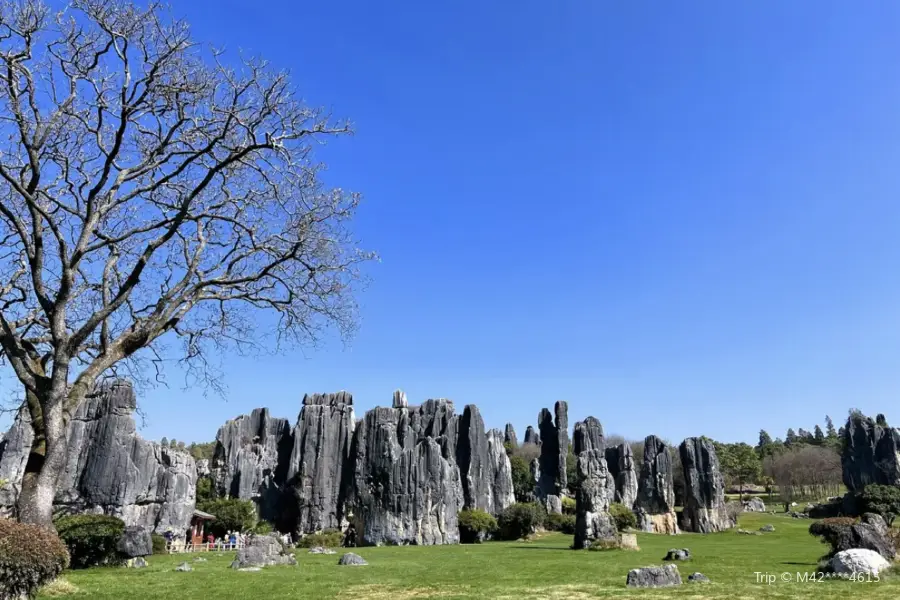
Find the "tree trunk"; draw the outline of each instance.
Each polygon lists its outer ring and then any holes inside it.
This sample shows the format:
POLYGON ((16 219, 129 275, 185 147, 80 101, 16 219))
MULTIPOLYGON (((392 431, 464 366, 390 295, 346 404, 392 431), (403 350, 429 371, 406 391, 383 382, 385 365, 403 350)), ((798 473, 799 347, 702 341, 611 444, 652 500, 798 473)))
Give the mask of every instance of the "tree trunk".
POLYGON ((65 466, 67 449, 67 429, 65 415, 66 394, 64 386, 62 391, 48 393, 46 400, 38 403, 39 411, 32 408, 33 397, 28 398, 32 419, 32 427, 35 435, 23 478, 21 491, 18 500, 18 517, 21 522, 52 528, 53 505, 56 489, 56 483, 65 466))

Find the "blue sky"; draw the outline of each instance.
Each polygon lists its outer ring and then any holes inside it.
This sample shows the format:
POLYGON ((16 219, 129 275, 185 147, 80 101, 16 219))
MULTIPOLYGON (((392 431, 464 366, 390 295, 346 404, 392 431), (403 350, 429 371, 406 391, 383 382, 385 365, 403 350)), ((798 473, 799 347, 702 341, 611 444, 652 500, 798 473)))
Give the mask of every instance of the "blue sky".
POLYGON ((365 247, 378 251, 383 261, 369 269, 373 282, 360 297, 361 328, 351 343, 261 359, 226 357, 228 401, 181 390, 179 372, 170 370, 171 386, 144 394, 145 437, 211 440, 221 422, 261 405, 294 421, 304 392, 350 390, 358 413, 391 400, 392 389, 402 387, 413 402, 437 396, 479 405, 490 428, 513 422, 521 437, 540 409, 562 398, 570 403, 570 422, 594 414, 609 431, 639 439, 652 432, 674 440, 701 433, 723 440, 755 441, 761 426, 780 437, 788 427, 811 429, 828 414, 841 422, 850 407, 890 414, 900 395, 900 168, 900 38, 896 34, 900 5, 889 2, 586 2, 294 2, 271 0, 254 9, 237 0, 175 0, 173 9, 192 23, 197 39, 262 55, 290 71, 303 98, 356 122, 356 136, 321 148, 329 182, 366 195, 355 229, 365 247))

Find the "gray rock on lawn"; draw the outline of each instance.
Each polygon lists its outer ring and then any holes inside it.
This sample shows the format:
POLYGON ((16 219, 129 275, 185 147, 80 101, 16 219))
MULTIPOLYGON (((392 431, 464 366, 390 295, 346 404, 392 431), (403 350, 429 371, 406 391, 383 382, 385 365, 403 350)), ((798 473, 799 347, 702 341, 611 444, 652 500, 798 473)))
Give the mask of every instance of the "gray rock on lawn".
POLYGON ((766 512, 766 505, 762 499, 757 497, 753 497, 748 501, 742 503, 743 510, 747 512, 766 512))
POLYGON ((891 540, 887 535, 887 527, 884 521, 880 516, 871 513, 867 513, 862 516, 861 522, 850 525, 830 525, 832 529, 838 530, 836 535, 837 543, 833 545, 836 552, 854 549, 866 549, 875 551, 888 560, 893 560, 897 553, 891 540))
POLYGON ((336 551, 334 550, 319 546, 317 546, 310 548, 308 554, 314 554, 331 555, 336 554, 336 551))
POLYGON ((760 533, 761 532, 773 532, 775 531, 775 527, 771 524, 767 524, 759 528, 760 533))
POLYGON ((550 495, 546 497, 545 507, 548 514, 562 514, 562 501, 560 497, 555 495, 550 495))
POLYGON ((117 551, 125 557, 132 558, 152 555, 153 551, 152 546, 152 540, 150 531, 142 527, 128 526, 124 530, 117 544, 117 551))
POLYGON ((347 553, 342 555, 338 563, 339 565, 350 566, 364 566, 368 564, 362 557, 354 553, 347 553))
POLYGON ((699 572, 695 572, 688 576, 688 581, 692 583, 710 583, 709 578, 703 574, 699 572))
POLYGON ((193 571, 193 569, 187 562, 183 562, 175 568, 175 571, 180 572, 189 572, 193 571))
POLYGON ((239 549, 231 566, 235 569, 241 569, 249 567, 262 567, 278 565, 297 565, 294 555, 286 552, 283 545, 275 535, 250 535, 244 547, 239 549))
POLYGON ((620 533, 618 537, 619 543, 619 548, 623 550, 636 551, 640 550, 637 539, 637 535, 632 533, 620 533))
POLYGON ((676 565, 671 564, 663 566, 653 566, 633 569, 628 573, 626 583, 627 587, 648 588, 654 588, 678 586, 683 584, 680 574, 676 565))
POLYGON ((713 443, 703 438, 686 438, 679 447, 685 484, 685 492, 684 507, 681 516, 681 526, 684 530, 699 533, 711 533, 733 528, 737 523, 725 504, 725 483, 713 443))
POLYGON ((878 575, 882 570, 891 568, 891 563, 877 552, 867 549, 851 549, 839 552, 829 561, 828 566, 830 571, 842 577, 848 577, 854 574, 878 575))
POLYGON ((236 569, 240 572, 258 572, 262 570, 260 567, 244 567, 246 568, 242 568, 236 569))
POLYGON ((689 560, 691 557, 690 550, 686 548, 681 549, 670 549, 667 554, 662 560, 669 561, 682 561, 689 560))

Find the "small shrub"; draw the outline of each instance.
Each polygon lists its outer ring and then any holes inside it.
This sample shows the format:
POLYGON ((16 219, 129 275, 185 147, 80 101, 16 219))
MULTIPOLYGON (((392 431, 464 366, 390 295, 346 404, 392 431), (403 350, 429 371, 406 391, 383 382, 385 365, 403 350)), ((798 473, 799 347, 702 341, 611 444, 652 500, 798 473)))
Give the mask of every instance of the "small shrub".
POLYGON ((458 515, 458 522, 461 543, 479 543, 497 529, 497 522, 493 516, 482 510, 462 510, 458 515))
POLYGON ((54 532, 32 525, 21 524, 8 519, 0 518, 0 598, 32 597, 40 587, 54 580, 69 565, 69 555, 65 545, 54 532))
POLYGON ((124 522, 116 517, 104 515, 85 514, 60 517, 54 523, 60 537, 68 549, 71 559, 71 568, 76 569, 104 565, 114 565, 124 563, 124 558, 118 553, 116 547, 125 527, 124 522))
POLYGON ((850 517, 834 517, 820 520, 811 524, 809 528, 809 533, 814 536, 822 538, 823 541, 831 546, 831 552, 825 556, 829 558, 835 554, 839 548, 848 546, 846 540, 851 536, 851 527, 858 521, 850 517))
POLYGON ((565 534, 574 535, 575 531, 576 516, 572 514, 551 514, 547 516, 546 527, 547 529, 553 531, 558 531, 565 534))
POLYGON ((259 535, 266 535, 275 531, 273 525, 269 522, 261 520, 256 525, 253 529, 252 532, 259 535))
POLYGON ((515 540, 529 536, 545 524, 547 516, 544 507, 537 503, 516 503, 506 508, 498 520, 498 530, 500 539, 509 540, 515 540))
POLYGON ((888 525, 892 525, 894 520, 900 513, 900 487, 887 485, 868 485, 864 489, 860 496, 863 512, 872 512, 881 515, 888 525))
POLYGON ((309 534, 305 536, 298 541, 297 546, 303 548, 309 548, 317 546, 328 548, 332 548, 341 547, 343 539, 342 531, 335 529, 330 529, 319 533, 309 534))
POLYGON ((609 512, 615 524, 618 531, 625 531, 631 528, 632 529, 637 527, 637 518, 633 511, 625 505, 618 503, 610 503, 609 512))
POLYGON ((152 546, 152 551, 153 555, 161 555, 166 554, 166 540, 163 536, 156 534, 151 534, 152 546))
POLYGON ((563 514, 570 515, 574 515, 576 512, 576 506, 577 504, 575 498, 566 497, 561 498, 563 514))

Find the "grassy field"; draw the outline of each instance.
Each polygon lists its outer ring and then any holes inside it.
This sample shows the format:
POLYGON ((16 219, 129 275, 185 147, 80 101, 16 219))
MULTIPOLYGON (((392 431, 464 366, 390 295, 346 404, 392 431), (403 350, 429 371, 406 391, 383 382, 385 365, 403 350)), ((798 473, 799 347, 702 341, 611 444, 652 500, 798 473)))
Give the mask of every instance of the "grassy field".
POLYGON ((338 567, 337 556, 310 555, 299 549, 297 567, 272 567, 259 572, 236 572, 228 568, 234 554, 205 554, 208 562, 192 563, 196 571, 184 574, 173 570, 185 556, 151 556, 148 569, 101 568, 67 573, 64 577, 79 590, 64 597, 104 600, 168 600, 186 598, 264 598, 268 600, 306 598, 373 599, 394 600, 476 598, 523 600, 650 597, 655 598, 721 598, 757 600, 763 598, 896 598, 900 592, 900 574, 883 575, 880 582, 862 583, 829 580, 818 583, 782 582, 782 574, 811 573, 827 548, 806 532, 810 521, 763 514, 744 514, 739 526, 754 530, 770 522, 777 531, 760 536, 739 535, 733 532, 709 535, 684 534, 676 537, 639 534, 640 552, 577 552, 568 549, 572 537, 551 533, 529 542, 489 543, 473 546, 360 548, 356 551, 370 563, 364 567, 338 567), (711 584, 686 584, 678 588, 638 591, 625 588, 625 577, 630 568, 659 564, 668 547, 688 547, 695 558, 678 566, 683 578, 698 570, 713 580, 711 584), (777 581, 769 585, 754 572, 772 574, 777 581))

